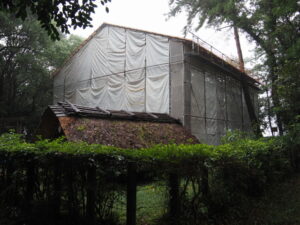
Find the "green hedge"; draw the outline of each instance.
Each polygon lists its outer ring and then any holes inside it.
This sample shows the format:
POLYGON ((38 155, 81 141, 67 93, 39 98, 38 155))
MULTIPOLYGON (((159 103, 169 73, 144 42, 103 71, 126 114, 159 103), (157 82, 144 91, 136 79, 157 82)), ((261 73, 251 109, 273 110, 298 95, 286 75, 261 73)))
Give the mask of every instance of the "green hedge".
POLYGON ((281 179, 292 171, 289 148, 283 138, 268 138, 256 140, 248 138, 230 140, 220 146, 212 146, 203 144, 189 145, 157 145, 151 148, 143 149, 121 149, 111 146, 93 145, 67 142, 62 138, 53 141, 42 140, 31 143, 25 142, 20 135, 11 133, 0 135, 0 195, 5 196, 0 202, 0 207, 4 209, 0 215, 0 223, 2 218, 11 219, 22 218, 28 224, 110 224, 117 223, 116 216, 112 210, 114 202, 126 191, 126 168, 128 162, 136 162, 138 166, 138 173, 148 181, 155 180, 168 181, 170 173, 179 177, 179 191, 180 213, 176 219, 182 224, 202 224, 206 221, 218 221, 226 215, 241 215, 244 207, 238 207, 245 204, 247 199, 259 196, 271 183, 281 179), (94 222, 89 221, 89 199, 94 195, 96 213, 94 222), (49 213, 43 216, 45 220, 41 221, 37 215, 42 215, 40 206, 42 202, 49 213), (91 176, 96 178, 95 182, 88 182, 91 176), (92 185, 96 191, 90 193, 92 185), (54 219, 61 222, 53 222, 54 219))
POLYGON ((61 154, 83 156, 93 156, 100 155, 119 156, 131 159, 146 161, 164 161, 168 162, 179 163, 184 160, 196 157, 203 157, 210 158, 214 160, 220 159, 226 157, 233 157, 242 160, 251 160, 261 155, 266 155, 281 153, 285 150, 285 147, 282 140, 278 138, 258 139, 259 140, 247 139, 243 139, 217 146, 213 146, 204 144, 184 145, 177 145, 173 144, 165 145, 157 145, 153 147, 144 149, 122 149, 111 146, 107 146, 95 144, 89 144, 82 142, 77 143, 67 142, 62 137, 52 141, 48 140, 41 140, 34 143, 28 143, 23 140, 21 135, 12 133, 0 135, 0 151, 3 152, 19 154, 35 154, 39 156, 51 154, 61 154))
POLYGON ((47 157, 52 155, 64 157, 87 157, 101 158, 106 157, 115 159, 117 164, 117 162, 124 163, 124 161, 136 161, 140 164, 144 163, 153 165, 154 164, 170 166, 179 168, 181 165, 185 168, 188 161, 191 167, 199 161, 204 162, 207 168, 224 161, 239 163, 245 167, 260 170, 267 173, 279 171, 284 173, 284 168, 289 168, 290 164, 289 152, 289 148, 285 143, 282 138, 264 138, 256 140, 247 138, 234 140, 219 146, 213 146, 204 144, 188 145, 177 145, 173 144, 165 145, 157 145, 153 147, 144 149, 122 149, 111 146, 97 145, 99 144, 76 143, 68 142, 61 138, 52 141, 48 140, 41 140, 34 143, 28 143, 23 140, 21 135, 11 133, 9 134, 4 134, 0 136, 0 155, 9 154, 12 158, 16 155, 20 156, 33 155, 40 158, 47 157))

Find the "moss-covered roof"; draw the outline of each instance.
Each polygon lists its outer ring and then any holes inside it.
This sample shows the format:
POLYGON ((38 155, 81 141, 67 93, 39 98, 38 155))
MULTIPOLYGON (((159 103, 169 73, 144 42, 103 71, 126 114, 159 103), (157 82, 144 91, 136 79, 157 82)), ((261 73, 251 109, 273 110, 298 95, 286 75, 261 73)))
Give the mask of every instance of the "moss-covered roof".
POLYGON ((118 111, 107 111, 104 113, 98 108, 99 114, 92 108, 76 106, 64 103, 60 105, 49 106, 43 116, 38 132, 45 138, 55 138, 62 135, 66 136, 67 140, 76 142, 83 141, 89 143, 108 145, 124 148, 139 148, 150 147, 154 145, 171 143, 182 144, 192 144, 199 143, 197 139, 188 131, 175 119, 166 114, 153 114, 118 111))

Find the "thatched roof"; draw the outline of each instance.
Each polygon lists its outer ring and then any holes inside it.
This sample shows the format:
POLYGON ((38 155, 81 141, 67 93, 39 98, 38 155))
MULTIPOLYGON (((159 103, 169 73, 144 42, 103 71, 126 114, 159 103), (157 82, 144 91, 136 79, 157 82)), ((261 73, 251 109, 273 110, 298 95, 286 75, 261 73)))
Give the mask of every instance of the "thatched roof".
POLYGON ((179 144, 198 143, 197 139, 181 125, 179 121, 166 114, 136 112, 114 111, 107 111, 96 108, 85 107, 66 103, 60 103, 59 105, 49 106, 43 116, 38 132, 45 138, 54 138, 62 135, 66 136, 67 140, 76 142, 81 141, 106 145, 110 145, 123 148, 138 148, 149 147, 158 144, 163 144, 174 143, 179 144))

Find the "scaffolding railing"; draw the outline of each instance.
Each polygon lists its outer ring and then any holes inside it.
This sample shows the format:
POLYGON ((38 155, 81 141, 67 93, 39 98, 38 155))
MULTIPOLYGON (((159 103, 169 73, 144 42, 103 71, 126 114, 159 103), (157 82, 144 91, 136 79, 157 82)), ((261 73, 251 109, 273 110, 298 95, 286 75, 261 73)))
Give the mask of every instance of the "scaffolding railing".
MULTIPOLYGON (((215 55, 224 61, 228 63, 237 69, 240 70, 240 65, 238 61, 230 57, 219 50, 207 42, 202 39, 197 35, 191 31, 189 29, 188 34, 189 32, 192 36, 193 46, 192 45, 193 51, 198 49, 199 52, 199 47, 201 47, 205 49, 211 53, 215 55), (196 46, 195 47, 195 42, 198 45, 196 46)), ((257 76, 255 76, 252 72, 252 71, 246 69, 246 74, 255 79, 258 80, 257 76)))

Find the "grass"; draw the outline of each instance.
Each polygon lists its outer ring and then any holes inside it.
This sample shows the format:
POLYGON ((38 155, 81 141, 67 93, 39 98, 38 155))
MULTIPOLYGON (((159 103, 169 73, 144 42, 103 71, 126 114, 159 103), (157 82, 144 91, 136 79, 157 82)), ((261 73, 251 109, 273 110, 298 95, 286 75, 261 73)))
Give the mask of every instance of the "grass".
MULTIPOLYGON (((231 222, 228 221, 223 224, 254 225, 300 225, 300 174, 291 177, 281 183, 275 184, 265 193, 263 197, 254 200, 251 208, 243 221, 234 221, 233 217, 231 222)), ((137 224, 146 225, 152 225, 159 224, 159 220, 166 212, 166 188, 165 184, 156 182, 149 185, 139 186, 137 192, 137 224)), ((118 204, 117 212, 120 218, 121 224, 126 224, 126 202, 124 196, 118 204)))
POLYGON ((154 184, 143 186, 138 188, 137 195, 137 216, 138 224, 153 224, 166 213, 166 209, 165 205, 166 197, 165 187, 161 184, 154 183, 154 184))
MULTIPOLYGON (((157 182, 142 186, 138 186, 137 191, 137 224, 148 225, 152 225, 157 224, 157 220, 161 218, 166 212, 166 187, 164 183, 157 182)), ((116 205, 116 209, 115 210, 119 217, 121 224, 126 224, 126 199, 124 195, 116 205)))

